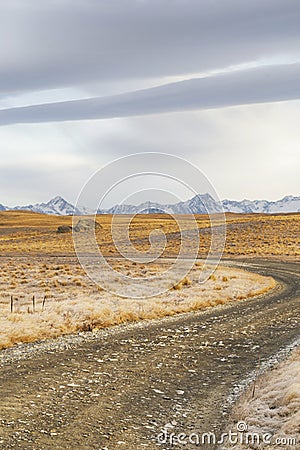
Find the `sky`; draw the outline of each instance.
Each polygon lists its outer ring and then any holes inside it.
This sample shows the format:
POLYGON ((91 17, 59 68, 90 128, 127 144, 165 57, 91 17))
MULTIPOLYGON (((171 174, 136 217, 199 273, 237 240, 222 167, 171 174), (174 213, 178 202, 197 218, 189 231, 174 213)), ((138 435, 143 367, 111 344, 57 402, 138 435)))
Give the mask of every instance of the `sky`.
MULTIPOLYGON (((86 181, 94 172, 115 159, 134 153, 161 152, 182 157, 198 167, 210 181, 221 199, 261 199, 276 200, 286 195, 299 195, 300 41, 300 2, 296 0, 253 0, 246 2, 238 0, 52 0, 0 0, 0 203, 10 206, 45 201, 59 194, 73 203, 86 181)), ((112 196, 112 203, 119 200, 112 196)))

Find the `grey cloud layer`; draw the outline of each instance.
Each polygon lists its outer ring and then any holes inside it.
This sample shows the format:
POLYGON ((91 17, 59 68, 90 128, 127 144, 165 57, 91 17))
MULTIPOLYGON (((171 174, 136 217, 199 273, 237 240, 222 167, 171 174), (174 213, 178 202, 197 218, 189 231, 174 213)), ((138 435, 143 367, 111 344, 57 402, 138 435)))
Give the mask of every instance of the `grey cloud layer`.
POLYGON ((53 103, 0 110, 0 125, 19 123, 32 123, 58 121, 113 118, 189 110, 217 108, 238 105, 300 99, 300 63, 287 65, 268 66, 184 81, 114 96, 53 103))
POLYGON ((44 0, 12 0, 0 3, 0 95, 29 90, 45 89, 69 86, 97 81, 135 79, 194 73, 263 58, 299 55, 300 24, 300 2, 295 0, 252 0, 247 2, 239 0, 175 0, 171 2, 159 0, 56 0, 51 2, 44 0))

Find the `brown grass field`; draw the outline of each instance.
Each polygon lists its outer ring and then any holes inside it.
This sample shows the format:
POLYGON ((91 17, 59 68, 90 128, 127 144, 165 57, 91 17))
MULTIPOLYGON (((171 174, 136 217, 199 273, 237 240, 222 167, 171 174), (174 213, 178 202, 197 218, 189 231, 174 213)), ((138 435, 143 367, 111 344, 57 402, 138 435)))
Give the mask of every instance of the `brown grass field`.
MULTIPOLYGON (((90 280, 81 267, 76 257, 71 233, 57 233, 57 227, 64 225, 72 226, 72 217, 53 216, 21 211, 0 212, 0 349, 21 342, 27 342, 79 331, 94 331, 102 327, 129 321, 159 317, 223 304, 230 301, 240 300, 266 292, 275 285, 272 279, 245 272, 241 270, 219 267, 206 283, 199 285, 198 280, 202 265, 200 261, 195 264, 188 277, 168 292, 149 300, 121 299, 106 292, 90 280)), ((253 257, 299 259, 299 224, 300 214, 270 215, 252 214, 247 215, 227 214, 227 237, 224 258, 253 257)), ((130 226, 130 240, 136 248, 144 251, 149 249, 149 233, 158 228, 166 234, 167 243, 163 257, 172 257, 177 255, 180 244, 180 234, 175 220, 166 215, 140 215, 135 217, 130 226)), ((171 264, 166 258, 163 265, 135 263, 121 259, 112 242, 111 227, 112 216, 96 216, 100 226, 96 233, 101 252, 111 258, 111 264, 117 270, 132 277, 152 275, 171 264)), ((199 258, 204 258, 210 246, 210 224, 206 216, 195 216, 201 236, 199 258)), ((188 215, 184 219, 187 230, 190 224, 188 215)))
MULTIPOLYGON (((300 236, 299 231, 300 213, 279 215, 249 214, 240 214, 226 213, 226 232, 227 236, 224 257, 277 257, 300 258, 300 236)), ((0 255, 43 255, 47 254, 68 256, 74 254, 73 242, 71 233, 60 234, 56 232, 58 225, 72 225, 72 216, 56 216, 20 211, 8 211, 0 213, 0 255)), ((156 215, 136 215, 130 226, 130 235, 131 241, 139 250, 146 250, 149 246, 148 236, 152 230, 159 229, 163 231, 167 237, 166 256, 177 256, 180 241, 178 224, 168 215, 158 214, 156 215)), ((97 237, 102 253, 108 256, 116 256, 117 252, 112 244, 111 227, 112 215, 98 215, 97 222, 101 225, 101 229, 97 231, 97 237)), ((195 217, 201 234, 199 257, 205 257, 210 246, 210 223, 205 215, 199 215, 195 217)), ((186 215, 186 226, 189 227, 189 219, 186 215)))

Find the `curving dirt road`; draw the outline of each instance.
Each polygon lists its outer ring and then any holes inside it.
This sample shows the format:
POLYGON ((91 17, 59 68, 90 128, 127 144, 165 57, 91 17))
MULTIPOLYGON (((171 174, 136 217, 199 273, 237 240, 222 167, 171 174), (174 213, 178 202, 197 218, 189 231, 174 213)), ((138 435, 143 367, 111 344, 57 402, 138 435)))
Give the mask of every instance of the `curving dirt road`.
MULTIPOLYGON (((172 448, 169 443, 157 447, 156 437, 164 426, 171 432, 178 433, 221 431, 226 423, 229 410, 228 396, 236 391, 240 383, 272 356, 299 338, 300 298, 299 279, 300 267, 299 263, 260 261, 246 261, 244 267, 259 273, 273 276, 280 284, 281 288, 264 297, 245 301, 196 313, 191 313, 158 321, 117 327, 89 339, 67 344, 64 349, 47 347, 42 343, 39 350, 30 358, 30 345, 23 348, 28 348, 28 357, 10 360, 10 351, 6 351, 1 370, 0 392, 1 398, 0 415, 0 448, 4 450, 13 448, 30 450, 57 449, 91 450, 102 449, 122 449, 131 450, 147 448, 172 448)), ((198 448, 191 445, 180 448, 198 448)), ((238 267, 244 263, 234 263, 238 267)))

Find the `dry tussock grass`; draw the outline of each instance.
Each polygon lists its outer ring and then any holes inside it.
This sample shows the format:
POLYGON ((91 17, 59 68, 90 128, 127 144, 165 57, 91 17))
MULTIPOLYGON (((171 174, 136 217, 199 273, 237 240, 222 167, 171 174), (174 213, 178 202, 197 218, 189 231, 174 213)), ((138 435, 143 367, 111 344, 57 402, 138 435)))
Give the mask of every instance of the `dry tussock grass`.
MULTIPOLYGON (((30 265, 20 262, 15 258, 2 263, 2 269, 0 273, 0 348, 8 347, 20 342, 29 342, 75 332, 93 330, 126 322, 157 318, 224 304, 231 301, 241 300, 264 292, 275 286, 273 279, 230 268, 218 268, 212 278, 203 284, 199 284, 198 281, 202 266, 197 263, 189 275, 168 292, 152 299, 139 300, 129 299, 121 299, 104 291, 92 282, 83 272, 80 266, 73 262, 69 264, 46 264, 40 260, 32 261, 30 265), (12 294, 14 299, 14 312, 10 314, 10 300, 12 294), (16 280, 12 286, 10 279, 13 274, 16 280), (33 310, 32 298, 35 294, 35 310, 33 310), (24 273, 25 283, 22 283, 20 273, 24 273)), ((153 265, 148 268, 144 265, 125 263, 123 268, 121 262, 116 261, 114 266, 124 270, 130 269, 131 277, 151 273, 157 269, 153 265)))
MULTIPOLYGON (((247 392, 238 402, 233 411, 233 424, 228 428, 236 429, 235 424, 239 421, 243 421, 247 423, 248 427, 248 432, 256 432, 260 434, 267 432, 273 434, 273 444, 276 438, 284 438, 295 437, 297 445, 287 446, 275 446, 277 445, 265 446, 237 445, 233 447, 237 450, 245 450, 251 448, 265 449, 270 448, 285 448, 289 449, 294 448, 299 448, 300 440, 300 348, 298 347, 287 360, 265 374, 256 382, 255 389, 255 396, 252 395, 253 390, 252 386, 247 392)), ((232 448, 227 444, 224 448, 224 450, 232 448)))
MULTIPOLYGON (((300 257, 299 223, 300 214, 265 215, 261 214, 237 214, 227 213, 226 217, 227 225, 227 237, 225 251, 226 256, 233 257, 245 255, 250 256, 273 256, 300 257)), ((0 213, 0 252, 6 254, 43 254, 70 255, 75 253, 71 233, 56 234, 57 227, 63 225, 72 226, 72 217, 66 216, 51 216, 28 212, 14 212, 6 211, 0 213)), ((149 234, 154 230, 159 229, 165 233, 167 241, 164 256, 177 256, 180 245, 180 237, 178 225, 174 219, 167 215, 137 215, 132 221, 129 232, 132 244, 139 250, 145 251, 149 249, 149 234)), ((97 216, 97 222, 101 225, 101 229, 97 230, 97 240, 104 255, 114 256, 118 253, 112 242, 111 226, 112 216, 108 215, 97 216)), ((204 257, 208 252, 211 243, 210 234, 210 223, 206 215, 197 215, 196 218, 201 237, 200 242, 199 256, 204 257)), ((191 221, 188 216, 183 216, 183 228, 188 230, 191 226, 191 221)), ((127 219, 119 216, 118 223, 120 224, 127 219)))

